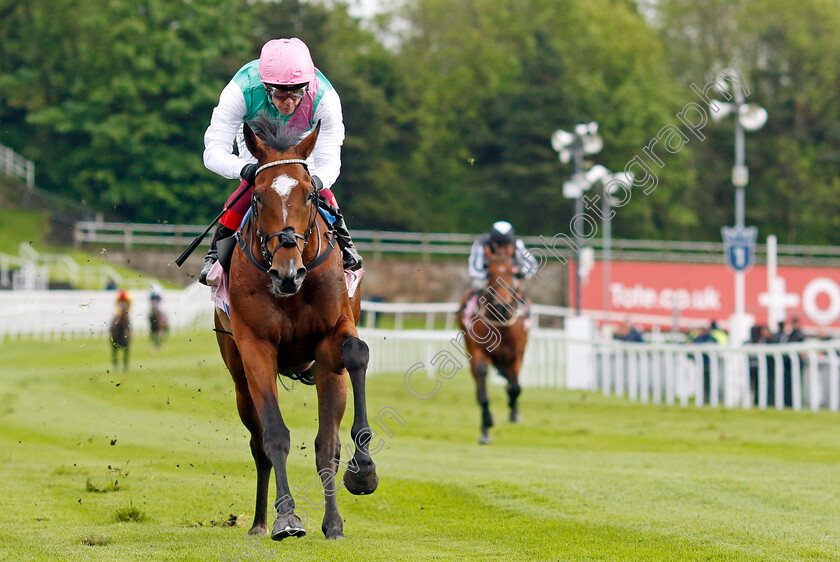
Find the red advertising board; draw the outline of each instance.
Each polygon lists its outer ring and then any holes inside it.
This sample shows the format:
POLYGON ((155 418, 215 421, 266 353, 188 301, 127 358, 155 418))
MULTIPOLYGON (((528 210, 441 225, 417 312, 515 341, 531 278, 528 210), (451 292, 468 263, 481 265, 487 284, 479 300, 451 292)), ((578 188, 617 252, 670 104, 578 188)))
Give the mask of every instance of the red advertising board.
MULTIPOLYGON (((604 268, 602 262, 596 262, 581 286, 581 309, 602 310, 607 303, 612 313, 642 314, 672 316, 677 305, 681 317, 686 318, 726 321, 735 309, 735 274, 723 264, 691 264, 612 261, 610 266, 608 285, 604 285, 604 268)), ((766 266, 755 266, 745 273, 745 312, 755 317, 756 324, 767 324, 768 306, 773 302, 786 318, 799 317, 804 326, 829 326, 840 327, 840 268, 795 267, 781 266, 777 268, 775 291, 768 291, 768 272, 766 266)), ((570 303, 574 302, 575 288, 574 267, 570 267, 570 303)))

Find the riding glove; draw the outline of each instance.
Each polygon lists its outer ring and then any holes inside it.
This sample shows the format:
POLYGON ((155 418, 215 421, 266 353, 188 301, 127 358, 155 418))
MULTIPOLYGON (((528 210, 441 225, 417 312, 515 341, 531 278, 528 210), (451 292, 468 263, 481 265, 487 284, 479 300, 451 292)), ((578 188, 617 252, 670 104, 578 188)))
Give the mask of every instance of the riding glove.
POLYGON ((258 167, 256 163, 247 163, 242 169, 240 173, 240 177, 244 180, 246 180, 249 185, 253 185, 255 181, 256 174, 258 167))

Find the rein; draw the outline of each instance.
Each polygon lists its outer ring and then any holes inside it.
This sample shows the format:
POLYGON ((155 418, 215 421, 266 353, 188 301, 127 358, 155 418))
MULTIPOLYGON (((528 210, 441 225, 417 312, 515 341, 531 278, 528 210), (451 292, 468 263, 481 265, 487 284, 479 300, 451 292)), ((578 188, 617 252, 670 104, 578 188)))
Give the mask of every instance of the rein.
MULTIPOLYGON (((260 224, 258 212, 253 196, 246 226, 249 233, 247 242, 238 230, 235 236, 238 243, 243 252, 256 267, 265 273, 269 272, 274 256, 283 247, 296 247, 302 257, 308 245, 313 228, 317 229, 318 246, 315 259, 304 266, 308 272, 317 267, 327 259, 336 244, 335 236, 330 236, 326 251, 322 252, 321 229, 317 221, 317 206, 316 199, 319 191, 313 190, 307 198, 307 202, 311 205, 309 222, 306 230, 303 235, 296 233, 294 227, 288 226, 279 231, 269 235, 265 235, 260 224), (263 264, 256 259, 251 249, 255 235, 260 245, 261 256, 269 265, 263 264), (279 240, 273 252, 268 251, 268 242, 275 237, 279 240), (302 247, 298 244, 298 240, 302 240, 302 247)), ((266 163, 257 169, 255 176, 266 169, 276 166, 291 164, 301 164, 308 171, 306 161, 302 159, 286 159, 266 163)))

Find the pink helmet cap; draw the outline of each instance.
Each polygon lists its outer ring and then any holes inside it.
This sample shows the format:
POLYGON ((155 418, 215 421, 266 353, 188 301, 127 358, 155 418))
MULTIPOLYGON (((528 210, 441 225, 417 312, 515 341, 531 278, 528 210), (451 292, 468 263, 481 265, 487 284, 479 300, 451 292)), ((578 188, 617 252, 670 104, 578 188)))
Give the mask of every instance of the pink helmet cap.
POLYGON ((262 83, 277 85, 295 85, 308 83, 315 78, 315 68, 308 48, 304 42, 297 38, 284 38, 269 41, 263 46, 259 60, 258 70, 262 83))

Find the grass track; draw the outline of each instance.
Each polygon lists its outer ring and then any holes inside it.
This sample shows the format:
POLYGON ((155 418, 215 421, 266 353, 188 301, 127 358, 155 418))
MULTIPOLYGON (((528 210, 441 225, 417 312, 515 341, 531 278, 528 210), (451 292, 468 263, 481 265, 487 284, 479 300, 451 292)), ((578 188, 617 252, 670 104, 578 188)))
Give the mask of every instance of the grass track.
MULTIPOLYGON (((497 421, 492 447, 478 446, 478 413, 470 377, 462 371, 431 400, 417 401, 404 389, 400 373, 368 379, 368 405, 372 415, 388 406, 405 418, 405 425, 389 420, 394 436, 381 435, 386 447, 375 455, 381 482, 375 495, 357 498, 342 490, 339 499, 347 540, 327 542, 320 531, 321 514, 297 491, 298 507, 309 516, 307 537, 278 542, 245 538, 253 513, 255 475, 244 428, 236 415, 231 385, 210 332, 172 338, 162 353, 151 355, 147 340, 136 339, 130 372, 111 372, 105 340, 54 342, 17 341, 0 344, 0 546, 2 560, 223 560, 227 559, 342 560, 497 560, 838 560, 840 551, 840 415, 829 413, 687 409, 637 404, 589 393, 525 389, 522 398, 523 424, 507 424, 502 388, 492 387, 491 401, 497 421), (147 517, 143 522, 118 523, 118 509, 136 507, 147 517), (243 527, 213 526, 231 515, 244 515, 243 527)), ((284 416, 293 434, 288 474, 292 485, 318 499, 314 460, 315 390, 299 387, 288 393, 281 390, 284 416)), ((341 437, 349 442, 350 402, 341 437)))

